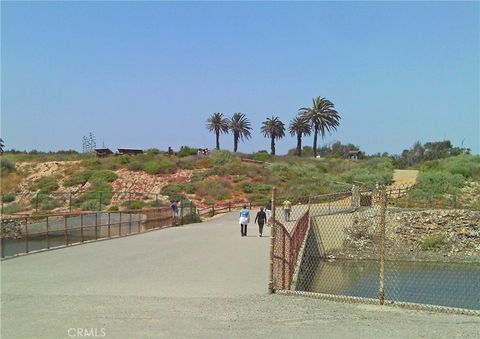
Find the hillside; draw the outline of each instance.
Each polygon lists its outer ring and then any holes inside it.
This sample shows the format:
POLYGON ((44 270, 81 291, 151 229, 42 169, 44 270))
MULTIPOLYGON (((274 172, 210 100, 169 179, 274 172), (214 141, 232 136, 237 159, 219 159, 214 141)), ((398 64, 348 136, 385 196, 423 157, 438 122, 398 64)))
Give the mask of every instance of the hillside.
POLYGON ((335 158, 300 158, 293 156, 283 156, 271 157, 266 151, 248 155, 241 155, 225 151, 217 151, 207 155, 190 155, 170 156, 151 152, 146 154, 134 156, 113 156, 106 158, 98 158, 88 155, 75 160, 56 160, 31 157, 27 159, 8 154, 2 157, 2 198, 4 213, 43 213, 88 210, 122 210, 165 205, 171 200, 189 199, 199 207, 251 201, 256 204, 264 204, 269 200, 272 186, 277 187, 279 199, 289 198, 293 200, 326 193, 349 190, 353 184, 362 188, 371 189, 377 184, 398 185, 417 183, 409 194, 414 199, 452 200, 452 195, 459 195, 458 203, 473 207, 478 204, 480 171, 480 161, 478 156, 459 156, 435 162, 425 162, 419 170, 394 170, 392 160, 387 157, 374 157, 358 161, 335 158))

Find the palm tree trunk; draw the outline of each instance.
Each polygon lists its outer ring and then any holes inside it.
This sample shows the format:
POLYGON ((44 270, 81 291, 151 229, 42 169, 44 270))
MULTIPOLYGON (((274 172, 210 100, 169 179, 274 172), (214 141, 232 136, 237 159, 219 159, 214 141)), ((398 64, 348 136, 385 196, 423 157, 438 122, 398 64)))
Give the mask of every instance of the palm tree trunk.
POLYGON ((219 150, 220 148, 219 141, 219 137, 220 131, 218 130, 215 131, 216 135, 216 149, 219 150))
POLYGON ((299 133, 297 135, 297 148, 296 155, 300 157, 301 155, 301 154, 302 148, 301 150, 302 144, 302 135, 303 134, 299 133))
POLYGON ((234 152, 237 152, 238 145, 238 141, 239 137, 235 132, 234 135, 234 152))
POLYGON ((275 155, 275 140, 273 135, 271 138, 271 155, 275 155))
POLYGON ((317 139, 318 131, 318 127, 316 124, 314 128, 314 133, 313 148, 313 152, 315 159, 317 155, 317 139))

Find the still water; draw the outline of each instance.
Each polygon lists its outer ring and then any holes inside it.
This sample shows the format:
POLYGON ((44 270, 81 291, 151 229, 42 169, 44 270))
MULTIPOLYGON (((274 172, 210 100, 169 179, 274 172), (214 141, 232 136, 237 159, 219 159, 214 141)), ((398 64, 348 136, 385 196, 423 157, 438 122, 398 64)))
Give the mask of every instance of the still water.
MULTIPOLYGON (((385 299, 400 302, 410 302, 480 310, 480 263, 459 264, 455 263, 397 262, 386 261, 385 266, 385 299)), ((319 262, 317 266, 310 269, 303 269, 298 278, 297 289, 307 291, 339 295, 373 298, 378 298, 379 280, 379 263, 375 261, 336 260, 331 262, 323 261, 319 262)))

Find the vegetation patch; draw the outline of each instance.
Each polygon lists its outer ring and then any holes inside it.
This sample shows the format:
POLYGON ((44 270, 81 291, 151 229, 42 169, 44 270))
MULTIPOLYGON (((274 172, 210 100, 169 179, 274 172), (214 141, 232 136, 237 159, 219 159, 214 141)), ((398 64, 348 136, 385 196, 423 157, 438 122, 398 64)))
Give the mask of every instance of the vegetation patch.
POLYGON ((223 150, 216 150, 211 153, 210 158, 214 165, 224 165, 238 159, 238 156, 235 155, 231 152, 223 150))
POLYGON ((22 209, 21 205, 17 203, 12 203, 3 207, 3 213, 6 214, 12 214, 20 212, 22 209))
POLYGON ((3 156, 1 157, 0 158, 0 168, 2 175, 7 174, 13 172, 15 172, 15 162, 3 156))
POLYGON ((129 210, 136 210, 144 208, 146 205, 144 201, 140 200, 130 200, 132 201, 127 201, 122 204, 125 207, 129 210))
POLYGON ((231 189, 231 183, 227 180, 220 178, 216 179, 208 179, 200 183, 196 194, 203 198, 208 198, 214 200, 224 200, 230 198, 231 194, 230 187, 231 189))
POLYGON ((446 244, 446 237, 443 235, 436 234, 436 235, 427 236, 422 240, 421 247, 422 250, 428 250, 441 247, 445 244, 446 244))
POLYGON ((197 155, 198 149, 199 148, 194 148, 186 146, 184 146, 178 153, 177 151, 177 156, 180 157, 185 157, 190 156, 197 155))
POLYGON ((466 181, 462 175, 458 174, 453 174, 441 171, 431 171, 427 172, 420 172, 417 178, 417 182, 416 183, 409 193, 409 197, 413 199, 440 198, 445 194, 458 194, 461 188, 465 185, 466 181))
POLYGON ((51 176, 47 176, 39 179, 36 183, 34 187, 37 191, 38 189, 40 193, 44 193, 47 194, 57 190, 59 187, 57 179, 51 176))
POLYGON ((142 168, 146 173, 153 174, 159 174, 174 173, 176 169, 175 163, 167 159, 161 158, 157 158, 145 162, 142 167, 142 168))
POLYGON ((33 209, 38 210, 48 211, 61 206, 61 202, 50 195, 48 194, 39 193, 34 197, 32 198, 30 202, 33 209))
POLYGON ((16 197, 14 193, 5 193, 7 194, 3 194, 1 200, 4 203, 9 203, 14 201, 16 197))

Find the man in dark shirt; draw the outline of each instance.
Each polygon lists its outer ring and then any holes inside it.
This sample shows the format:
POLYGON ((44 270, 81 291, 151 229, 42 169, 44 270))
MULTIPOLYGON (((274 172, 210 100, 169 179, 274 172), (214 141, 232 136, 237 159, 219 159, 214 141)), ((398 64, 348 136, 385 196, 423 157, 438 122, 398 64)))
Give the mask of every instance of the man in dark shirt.
POLYGON ((260 208, 260 210, 257 214, 255 218, 255 222, 258 223, 259 229, 259 236, 262 237, 263 229, 264 225, 266 221, 266 214, 263 210, 263 208, 260 208))

